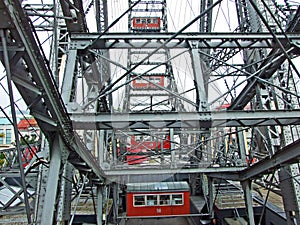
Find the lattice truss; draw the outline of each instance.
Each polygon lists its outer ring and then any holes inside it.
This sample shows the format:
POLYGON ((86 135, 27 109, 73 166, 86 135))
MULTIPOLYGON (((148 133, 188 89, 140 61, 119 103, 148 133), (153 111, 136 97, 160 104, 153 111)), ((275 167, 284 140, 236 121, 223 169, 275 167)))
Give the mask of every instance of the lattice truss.
MULTIPOLYGON (((113 176, 119 177, 138 174, 181 173, 203 173, 228 174, 241 171, 241 176, 235 179, 251 179, 262 172, 296 162, 299 154, 292 150, 299 145, 299 70, 300 16, 299 3, 292 1, 241 1, 213 0, 191 1, 186 0, 134 1, 117 0, 113 1, 97 1, 65 0, 50 2, 25 2, 2 0, 0 4, 2 14, 5 22, 1 22, 1 60, 8 82, 16 86, 31 113, 37 120, 45 137, 42 143, 49 143, 51 153, 57 142, 55 137, 60 137, 62 153, 56 185, 64 190, 59 199, 62 206, 69 188, 62 176, 75 177, 72 185, 83 189, 86 182, 110 182, 113 176), (272 165, 268 164, 268 159, 278 160, 272 165), (257 169, 259 163, 266 165, 264 169, 257 169), (68 163, 72 164, 71 172, 65 167, 68 163)), ((8 163, 1 169, 20 168, 20 162, 15 162, 11 156, 21 154, 14 147, 1 150, 8 163)), ((29 197, 46 185, 47 176, 44 172, 38 179, 29 197)), ((63 220, 69 212, 63 206, 58 219, 63 220)), ((35 210, 37 220, 46 220, 41 211, 35 210)), ((39 145, 38 152, 48 151, 48 144, 39 145)), ((50 160, 48 154, 42 154, 45 166, 50 160)), ((297 168, 291 167, 287 170, 295 176, 297 168)), ((1 207, 5 211, 13 201, 9 201, 1 207)), ((13 198, 23 199, 16 191, 13 198)), ((38 167, 39 174, 48 169, 38 167)), ((48 170, 53 172, 51 162, 48 170)))

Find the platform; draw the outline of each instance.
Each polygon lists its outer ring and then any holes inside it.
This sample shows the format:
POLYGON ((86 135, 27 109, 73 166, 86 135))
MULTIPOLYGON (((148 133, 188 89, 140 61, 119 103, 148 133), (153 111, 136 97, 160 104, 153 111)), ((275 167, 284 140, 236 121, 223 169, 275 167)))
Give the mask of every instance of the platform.
POLYGON ((125 225, 171 225, 191 225, 185 217, 168 217, 166 218, 144 218, 136 219, 138 218, 132 219, 128 219, 125 223, 125 225))

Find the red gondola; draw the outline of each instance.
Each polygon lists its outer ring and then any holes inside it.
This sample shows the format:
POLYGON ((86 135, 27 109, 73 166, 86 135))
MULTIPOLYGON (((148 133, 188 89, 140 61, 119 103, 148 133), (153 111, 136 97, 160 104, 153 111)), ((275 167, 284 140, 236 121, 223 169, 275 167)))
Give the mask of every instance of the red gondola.
POLYGON ((131 139, 130 143, 130 147, 127 147, 127 157, 126 157, 128 165, 135 164, 139 164, 149 160, 149 158, 147 155, 147 151, 159 151, 170 150, 171 146, 170 137, 168 134, 165 140, 136 140, 136 136, 132 136, 131 139))
POLYGON ((153 31, 155 32, 160 31, 160 18, 158 17, 136 17, 132 18, 132 29, 136 31, 153 32, 153 31))
POLYGON ((189 185, 185 182, 157 182, 153 183, 133 183, 127 184, 127 217, 139 217, 166 216, 185 215, 190 214, 190 196, 189 185))
POLYGON ((154 89, 158 89, 157 85, 163 87, 164 87, 164 76, 146 76, 148 77, 144 77, 148 80, 140 79, 142 78, 137 78, 132 81, 132 85, 134 89, 150 89, 148 88, 154 89), (151 81, 152 83, 148 82, 147 80, 151 81), (157 84, 155 86, 153 83, 157 84))

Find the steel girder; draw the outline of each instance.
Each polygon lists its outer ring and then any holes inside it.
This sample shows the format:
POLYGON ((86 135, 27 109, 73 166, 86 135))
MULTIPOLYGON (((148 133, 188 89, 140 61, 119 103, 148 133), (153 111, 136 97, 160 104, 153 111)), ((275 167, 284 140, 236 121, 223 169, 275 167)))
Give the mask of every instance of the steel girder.
MULTIPOLYGON (((0 2, 1 10, 5 15, 4 19, 8 22, 9 26, 1 27, 8 30, 10 34, 8 41, 8 46, 11 43, 18 43, 19 48, 9 48, 9 53, 12 75, 12 79, 26 103, 29 106, 31 113, 36 119, 42 131, 46 136, 53 149, 50 149, 51 155, 51 159, 56 159, 51 164, 50 173, 52 176, 47 181, 48 188, 43 196, 39 196, 43 202, 46 198, 49 204, 44 204, 43 212, 37 214, 41 216, 35 220, 43 224, 59 219, 55 218, 57 198, 57 192, 50 192, 54 190, 61 190, 59 187, 61 176, 59 176, 61 166, 57 165, 67 162, 61 158, 67 159, 79 170, 89 171, 90 178, 102 182, 102 172, 95 159, 88 150, 76 133, 72 130, 72 125, 59 93, 57 87, 41 49, 37 42, 35 35, 28 18, 21 6, 20 1, 13 1, 5 0, 0 2), (67 149, 63 156, 54 149, 67 149)), ((62 205, 62 214, 66 208, 62 205)), ((60 215, 61 219, 65 215, 60 215)), ((65 194, 62 190, 61 194, 65 194)))
POLYGON ((200 112, 172 112, 150 113, 115 113, 111 114, 103 113, 96 114, 82 113, 71 113, 70 117, 73 122, 74 129, 90 130, 121 129, 119 130, 126 129, 169 128, 185 129, 186 128, 200 128, 223 127, 242 127, 246 128, 264 126, 278 125, 282 126, 291 125, 298 125, 300 122, 300 110, 294 110, 290 111, 282 110, 250 111, 228 111, 212 112, 208 111, 200 112))
MULTIPOLYGON (((258 33, 221 33, 182 33, 173 38, 170 42, 165 45, 166 48, 189 48, 190 46, 189 42, 197 43, 194 47, 201 49, 230 48, 246 49, 259 48, 279 48, 278 44, 274 41, 274 38, 271 34, 262 32, 258 33)), ((157 48, 165 41, 170 39, 175 33, 160 33, 156 34, 142 33, 109 33, 105 34, 87 33, 82 33, 78 34, 71 34, 71 41, 70 49, 77 49, 81 50, 86 49, 109 49, 146 48, 157 48)), ((294 32, 287 32, 286 34, 276 33, 277 39, 284 45, 289 44, 290 48, 294 47, 297 51, 299 47, 300 35, 294 32)))
POLYGON ((13 38, 24 46, 25 52, 19 56, 16 52, 14 56, 19 58, 12 58, 21 65, 12 68, 17 69, 12 71, 13 75, 13 80, 16 76, 16 84, 25 101, 31 108, 31 113, 35 116, 38 121, 39 125, 45 134, 51 139, 52 132, 59 132, 68 148, 76 155, 76 151, 81 151, 78 156, 84 158, 87 164, 94 168, 100 178, 102 173, 95 167, 97 167, 93 158, 81 142, 72 129, 72 124, 61 98, 56 85, 53 79, 47 63, 35 40, 34 33, 22 8, 18 1, 3 1, 1 5, 5 6, 4 10, 7 10, 8 20, 11 20, 12 28, 10 28, 13 38), (21 57, 27 64, 27 68, 22 65, 21 64, 21 57), (24 77, 19 77, 21 73, 24 77), (25 77, 31 78, 26 80, 25 77))
MULTIPOLYGON (((276 70, 278 70, 284 61, 290 58, 292 58, 294 53, 299 56, 300 52, 299 51, 298 41, 294 42, 293 41, 289 41, 285 43, 281 43, 274 32, 270 35, 275 39, 275 44, 279 47, 271 49, 272 50, 258 68, 261 72, 256 76, 263 78, 270 78, 274 74, 276 70), (294 47, 296 47, 296 51, 293 51, 294 47)), ((231 103, 230 109, 243 109, 249 102, 253 97, 255 95, 254 88, 258 81, 258 78, 250 81, 237 98, 231 103)), ((300 19, 300 8, 298 8, 292 19, 288 25, 288 27, 286 30, 287 33, 291 32, 296 33, 297 30, 299 30, 300 24, 299 17, 300 19)), ((287 40, 287 36, 285 36, 286 41, 287 40)))
POLYGON ((241 169, 238 173, 232 173, 228 171, 223 174, 216 172, 211 171, 210 176, 216 178, 222 178, 232 180, 237 180, 241 181, 250 180, 254 180, 257 178, 261 177, 265 174, 269 174, 282 167, 293 164, 298 162, 300 158, 299 150, 300 144, 299 140, 287 146, 277 152, 270 158, 266 158, 252 165, 248 168, 241 169))
MULTIPOLYGON (((267 158, 253 165, 249 168, 240 167, 232 168, 213 167, 205 168, 194 168, 186 170, 183 168, 176 168, 167 170, 163 169, 153 169, 145 170, 143 174, 159 174, 164 173, 168 174, 173 173, 206 173, 210 176, 216 178, 220 178, 232 180, 236 180, 243 181, 257 178, 261 176, 266 173, 271 173, 269 172, 290 164, 297 163, 300 158, 300 154, 298 150, 300 145, 299 141, 285 147, 281 150, 274 154, 273 158, 267 158)), ((105 172, 108 177, 132 175, 137 175, 142 172, 134 169, 127 170, 122 172, 122 171, 116 169, 105 172)))
MULTIPOLYGON (((81 149, 73 151, 77 146, 68 141, 72 132, 63 128, 70 125, 68 121, 66 109, 60 113, 62 102, 57 100, 57 94, 56 89, 54 89, 54 98, 49 91, 52 87, 50 81, 50 87, 47 87, 48 83, 40 82, 42 75, 37 73, 33 75, 35 83, 29 80, 25 80, 20 76, 14 76, 15 82, 23 94, 24 98, 31 107, 42 128, 49 137, 59 130, 63 137, 67 139, 67 146, 71 143, 71 155, 74 160, 73 163, 78 166, 84 164, 84 169, 96 171, 96 174, 105 174, 96 165, 91 158, 90 154, 85 151, 84 144, 79 141, 81 149), (45 110, 44 105, 45 101, 49 109, 45 110), (83 161, 80 159, 76 161, 78 156, 83 157, 83 161), (60 115, 66 120, 61 121, 60 115), (82 156, 86 153, 89 156, 82 156), (46 88, 46 93, 42 90, 46 88), (49 110, 50 114, 46 111, 49 110), (38 100, 33 101, 32 99, 38 100)), ((223 126, 227 125, 235 127, 246 126, 279 125, 283 125, 298 124, 297 114, 299 115, 297 111, 288 111, 280 112, 274 111, 275 117, 270 119, 273 115, 268 117, 265 113, 253 112, 252 116, 248 117, 242 112, 228 112, 232 117, 222 116, 222 111, 216 118, 219 126, 223 126), (253 115, 258 115, 260 119, 258 122, 253 115), (289 122, 287 118, 291 119, 289 122)), ((219 40, 215 34, 216 42, 206 38, 211 34, 206 34, 200 38, 196 39, 199 48, 253 48, 257 47, 262 48, 271 48, 280 49, 273 40, 272 42, 272 35, 268 35, 267 40, 261 37, 262 39, 256 37, 250 40, 245 37, 248 35, 241 35, 244 39, 242 40, 234 39, 240 35, 228 37, 219 40)), ((117 113, 115 118, 113 115, 113 120, 107 119, 112 115, 106 115, 104 120, 97 118, 96 121, 96 126, 92 125, 93 129, 110 129, 114 128, 113 122, 116 121, 116 127, 121 129, 125 128, 148 128, 152 126, 157 126, 156 124, 162 120, 150 118, 150 115, 145 115, 140 117, 141 122, 138 123, 131 118, 130 119, 134 126, 131 127, 118 118, 114 120, 118 116, 117 113), (121 125, 117 125, 120 121, 121 125), (143 121, 146 117, 146 122, 143 121)), ((129 37, 125 42, 120 37, 104 40, 99 39, 99 42, 94 43, 93 47, 100 48, 113 48, 117 47, 122 48, 135 47, 137 48, 143 46, 153 48, 161 46, 150 42, 147 37, 152 37, 145 34, 140 43, 132 43, 129 37)), ((175 127, 188 126, 195 127, 194 122, 203 122, 200 126, 207 127, 212 127, 212 115, 202 115, 193 117, 194 119, 189 122, 185 123, 184 118, 188 121, 187 116, 181 117, 164 114, 162 117, 167 124, 175 127), (168 120, 167 116, 172 116, 172 121, 168 120)), ((16 49, 13 45, 10 50, 15 51, 15 55, 10 61, 18 61, 23 53, 30 69, 35 68, 33 61, 34 55, 26 55, 29 48, 34 45, 22 44, 22 41, 28 37, 24 34, 22 38, 17 41, 22 45, 16 49), (19 55, 17 51, 22 51, 19 55)), ((270 165, 265 161, 260 169, 254 169, 255 165, 248 170, 243 172, 250 175, 245 179, 249 179, 259 174, 262 170, 261 168, 266 164, 266 169, 270 168, 279 161, 279 165, 290 162, 291 158, 282 160, 279 160, 284 157, 280 157, 275 154, 271 159, 270 165), (253 169, 253 175, 250 174, 253 169)), ((275 35, 283 45, 287 44, 292 54, 298 53, 298 36, 293 40, 293 34, 287 35, 293 42, 288 42, 285 38, 284 34, 275 35)), ((74 45, 70 45, 74 49, 84 50, 90 47, 89 40, 90 36, 83 40, 78 41, 74 38, 74 45)), ((188 37, 185 39, 175 39, 175 43, 170 42, 167 47, 180 47, 190 48, 186 40, 195 40, 188 37)), ((195 171, 213 173, 213 170, 219 174, 224 172, 233 170, 240 171, 238 168, 215 168, 211 169, 195 169, 195 171)), ((77 16, 81 16, 80 22, 73 28, 69 26, 71 31, 84 31, 81 26, 84 25, 82 10, 77 16)), ((94 120, 94 115, 88 115, 81 121, 74 112, 75 123, 82 125, 84 121, 89 121, 94 120)), ((297 153, 292 151, 293 148, 285 148, 285 158, 290 154, 295 157, 298 157, 297 153)), ((112 170, 107 173, 124 175, 124 170, 112 170)), ((91 129, 88 125, 95 124, 94 121, 85 125, 84 129, 91 129)), ((272 66, 278 66, 282 59, 273 64, 268 64, 272 66)), ((12 6, 17 12, 21 11, 20 7, 16 6, 12 6)), ((165 170, 163 171, 172 173, 177 170, 165 170)), ((18 36, 18 32, 13 32, 16 38, 18 36)), ((243 92, 239 98, 246 97, 243 92)), ((6 17, 3 19, 10 21, 10 18, 6 17)), ((22 71, 27 71, 19 65, 22 71)), ((281 59, 282 53, 277 55, 281 59)), ((47 71, 45 75, 51 77, 47 71)), ((154 169, 152 173, 158 173, 154 169)), ((97 33, 95 39, 99 37, 97 33)), ((101 117, 100 114, 95 117, 101 117)), ((245 178, 236 178, 240 180, 245 178)), ((13 25, 10 29, 14 29, 13 25)), ((18 4, 16 1, 14 4, 18 4)), ((132 37, 133 39, 138 37, 132 37)), ((230 178, 229 174, 227 177, 230 178)))

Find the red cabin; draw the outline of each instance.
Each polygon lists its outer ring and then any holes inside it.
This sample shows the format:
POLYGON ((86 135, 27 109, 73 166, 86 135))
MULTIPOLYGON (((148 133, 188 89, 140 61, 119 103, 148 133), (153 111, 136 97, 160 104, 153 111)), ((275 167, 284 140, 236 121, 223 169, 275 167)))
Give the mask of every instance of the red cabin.
POLYGON ((142 78, 137 78, 132 81, 132 84, 133 88, 138 89, 158 89, 158 87, 157 86, 153 84, 154 83, 157 84, 159 86, 164 87, 164 76, 146 76, 148 77, 144 77, 148 80, 141 79, 142 78), (153 83, 148 82, 147 80, 152 81, 150 82, 154 82, 153 83))
MULTIPOLYGON (((170 135, 167 135, 165 140, 162 139, 160 140, 156 138, 153 140, 154 139, 148 140, 136 140, 136 136, 131 136, 131 149, 142 149, 155 150, 170 149, 170 135)), ((151 136, 148 136, 148 138, 151 138, 151 136)))
POLYGON ((131 139, 130 147, 127 148, 127 153, 128 153, 126 158, 129 165, 134 164, 139 164, 149 160, 149 158, 147 155, 147 151, 159 151, 163 150, 170 149, 171 145, 170 140, 170 135, 167 135, 166 140, 136 140, 136 136, 132 136, 131 139))
POLYGON ((216 108, 216 110, 220 111, 228 109, 231 105, 230 103, 226 103, 222 105, 221 105, 216 108))
POLYGON ((185 215, 190 214, 190 195, 189 186, 187 182, 156 182, 152 183, 133 183, 127 184, 127 217, 141 217, 160 216, 185 215))
POLYGON ((135 17, 133 18, 132 19, 132 30, 137 31, 151 32, 155 32, 160 31, 160 18, 158 17, 135 17))

